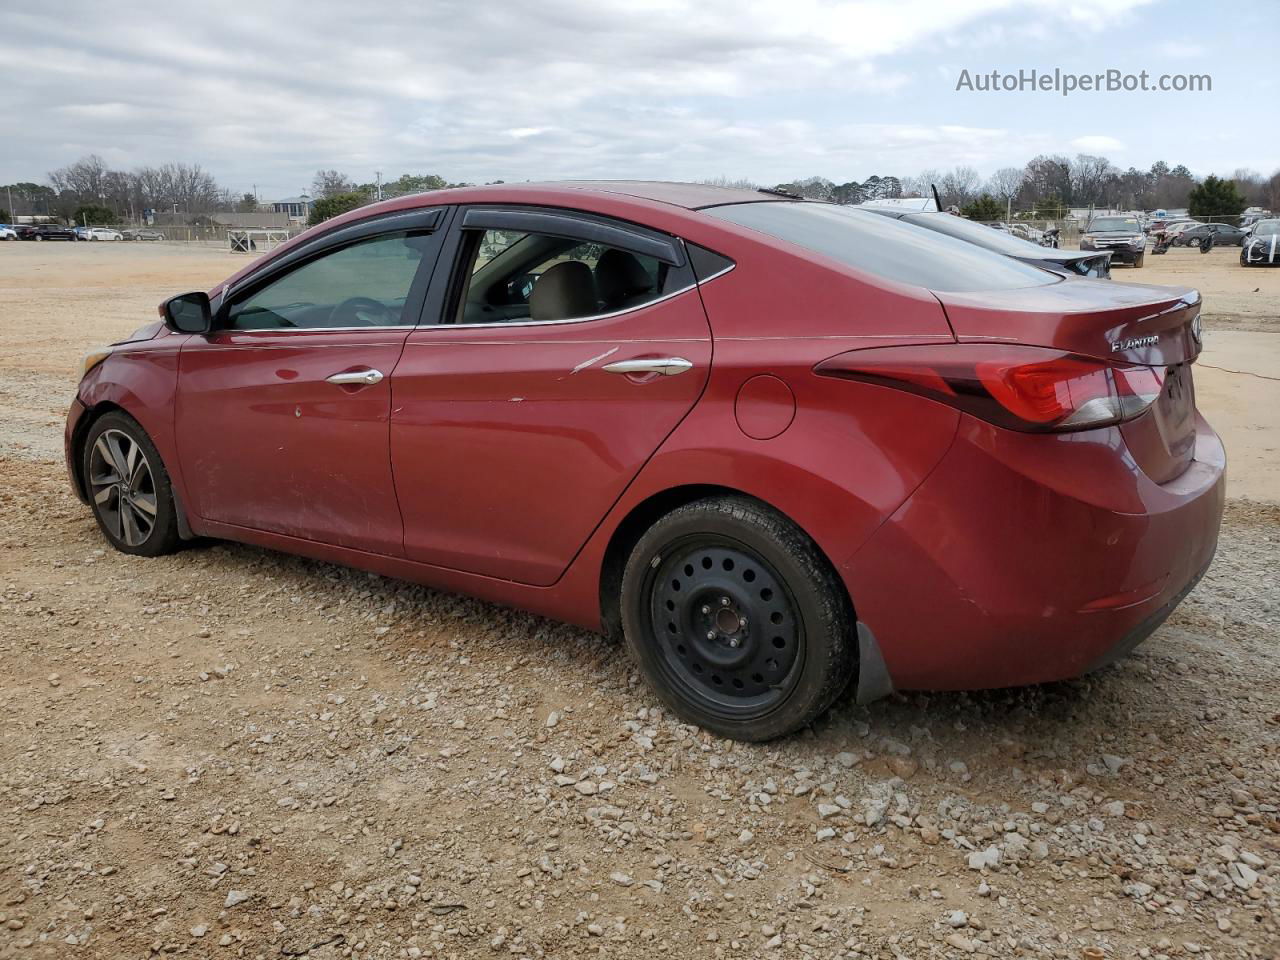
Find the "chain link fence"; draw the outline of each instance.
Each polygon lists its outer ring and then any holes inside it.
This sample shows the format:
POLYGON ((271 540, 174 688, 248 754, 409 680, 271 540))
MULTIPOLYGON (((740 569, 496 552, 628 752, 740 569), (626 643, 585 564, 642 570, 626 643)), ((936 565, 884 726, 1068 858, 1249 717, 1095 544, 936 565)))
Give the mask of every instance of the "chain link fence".
MULTIPOLYGON (((180 243, 226 249, 231 249, 231 235, 246 234, 245 228, 232 225, 215 224, 203 225, 167 225, 141 226, 134 224, 88 224, 89 228, 116 231, 125 241, 180 243)), ((291 228, 273 228, 270 232, 285 238, 291 237, 302 231, 302 225, 291 228)), ((76 224, 73 229, 84 226, 76 224)), ((261 231, 248 231, 256 233, 261 231)))

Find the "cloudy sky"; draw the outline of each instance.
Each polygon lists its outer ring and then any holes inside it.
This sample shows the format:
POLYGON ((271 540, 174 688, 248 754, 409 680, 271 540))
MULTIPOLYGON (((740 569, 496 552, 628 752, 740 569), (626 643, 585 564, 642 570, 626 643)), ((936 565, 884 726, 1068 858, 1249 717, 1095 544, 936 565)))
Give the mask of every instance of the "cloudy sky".
POLYGON ((94 151, 119 168, 176 160, 200 163, 238 193, 256 186, 263 201, 300 192, 320 167, 340 169, 359 182, 413 171, 469 181, 589 177, 689 179, 723 176, 772 183, 816 174, 842 181, 969 164, 984 174, 1042 152, 1101 153, 1122 166, 1184 163, 1199 175, 1250 167, 1269 174, 1280 166, 1280 76, 1273 67, 1280 26, 1272 0, 1216 8, 1197 0, 869 0, 865 2, 718 0, 544 0, 539 4, 472 0, 333 3, 326 0, 226 0, 201 5, 65 0, 7 7, 0 32, 0 183, 44 179, 48 171, 94 151), (961 72, 1032 70, 1209 73, 1212 93, 990 93, 956 91, 961 72))

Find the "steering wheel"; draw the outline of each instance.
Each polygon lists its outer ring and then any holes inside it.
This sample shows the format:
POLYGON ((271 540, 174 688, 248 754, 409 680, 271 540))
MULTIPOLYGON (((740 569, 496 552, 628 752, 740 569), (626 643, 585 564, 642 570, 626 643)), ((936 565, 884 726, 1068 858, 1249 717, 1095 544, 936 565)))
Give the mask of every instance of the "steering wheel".
POLYGON ((392 311, 383 303, 372 298, 357 296, 346 299, 333 308, 329 320, 330 326, 384 326, 393 324, 396 320, 392 311))

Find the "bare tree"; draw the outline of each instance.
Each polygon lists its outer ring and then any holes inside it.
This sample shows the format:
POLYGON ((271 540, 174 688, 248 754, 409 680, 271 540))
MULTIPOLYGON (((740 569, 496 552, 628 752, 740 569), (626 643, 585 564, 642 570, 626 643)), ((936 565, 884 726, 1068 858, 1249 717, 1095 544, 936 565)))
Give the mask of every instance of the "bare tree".
POLYGON ((1070 163, 1073 202, 1077 204, 1102 204, 1108 202, 1107 189, 1113 182, 1118 172, 1112 163, 1105 157, 1080 154, 1070 163))
POLYGON ((932 187, 941 181, 941 173, 935 169, 927 169, 912 177, 906 177, 901 180, 902 195, 906 197, 932 197, 932 187))
POLYGON ((1248 205, 1264 205, 1266 201, 1267 187, 1267 178, 1257 171, 1246 168, 1238 168, 1229 178, 1234 181, 1240 193, 1245 196, 1248 205))
POLYGON ((979 174, 973 167, 959 166, 944 174, 937 186, 942 204, 947 207, 963 205, 976 197, 981 179, 979 174))
POLYGON ((97 203, 105 193, 106 180, 109 170, 102 158, 95 154, 90 154, 67 166, 50 172, 49 179, 59 193, 71 194, 75 199, 97 203))
POLYGON ((1017 197, 1019 191, 1025 179, 1025 173, 1022 168, 1012 167, 1007 167, 996 170, 987 181, 986 190, 994 197, 1007 203, 1017 197))
POLYGON ((696 181, 703 184, 713 186, 754 191, 759 189, 759 185, 751 180, 743 178, 735 179, 722 175, 720 176, 696 181))
POLYGON ((356 187, 348 176, 334 169, 324 170, 318 170, 313 181, 313 194, 317 197, 331 197, 340 194, 352 192, 356 187))
POLYGON ((168 163, 158 167, 141 167, 133 173, 132 178, 140 205, 163 212, 170 211, 194 215, 210 212, 221 208, 225 199, 223 192, 212 176, 197 164, 168 163))
POLYGON ((1053 198, 1068 203, 1072 200, 1071 191, 1070 162, 1066 157, 1055 155, 1051 156, 1039 155, 1027 163, 1024 173, 1024 181, 1018 196, 1019 204, 1026 207, 1034 207, 1038 201, 1053 198))

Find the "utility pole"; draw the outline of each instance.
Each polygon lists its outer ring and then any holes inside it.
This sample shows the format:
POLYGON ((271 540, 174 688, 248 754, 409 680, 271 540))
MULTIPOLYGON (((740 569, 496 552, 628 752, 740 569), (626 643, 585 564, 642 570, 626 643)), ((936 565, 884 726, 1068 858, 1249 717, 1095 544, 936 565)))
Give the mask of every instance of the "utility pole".
POLYGON ((375 171, 376 179, 376 199, 380 201, 383 199, 381 176, 382 176, 380 169, 379 171, 375 171))

